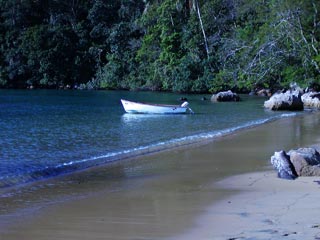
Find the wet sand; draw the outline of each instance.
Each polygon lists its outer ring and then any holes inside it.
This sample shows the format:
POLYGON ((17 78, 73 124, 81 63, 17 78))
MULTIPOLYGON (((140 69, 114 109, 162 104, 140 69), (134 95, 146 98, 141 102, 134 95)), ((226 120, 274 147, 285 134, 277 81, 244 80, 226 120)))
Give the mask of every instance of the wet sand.
MULTIPOLYGON (((251 172, 259 172, 271 170, 270 157, 275 151, 313 145, 320 142, 319 133, 320 113, 315 113, 293 118, 279 120, 249 129, 243 130, 221 138, 204 143, 122 161, 76 173, 8 190, 1 190, 0 209, 0 239, 122 239, 173 239, 181 237, 192 239, 227 239, 229 232, 231 237, 242 237, 239 232, 230 232, 230 228, 223 230, 213 236, 211 231, 198 230, 202 228, 209 229, 228 223, 229 219, 222 214, 230 212, 226 207, 226 198, 234 202, 247 190, 237 186, 228 188, 229 183, 222 181, 228 177, 251 172), (221 214, 211 215, 216 205, 221 210, 221 214)), ((296 193, 300 191, 299 185, 292 185, 292 192, 296 193)), ((250 223, 253 218, 243 224, 248 228, 246 233, 250 231, 250 223)), ((242 218, 233 220, 241 225, 242 218)), ((234 208, 240 212, 242 204, 234 208)), ((261 203, 262 215, 265 203, 261 203)), ((231 178, 231 183, 239 180, 231 178)), ((253 208, 253 213, 259 210, 253 208)), ((270 179, 277 179, 274 175, 270 179)), ((262 190, 262 197, 266 191, 262 190)))

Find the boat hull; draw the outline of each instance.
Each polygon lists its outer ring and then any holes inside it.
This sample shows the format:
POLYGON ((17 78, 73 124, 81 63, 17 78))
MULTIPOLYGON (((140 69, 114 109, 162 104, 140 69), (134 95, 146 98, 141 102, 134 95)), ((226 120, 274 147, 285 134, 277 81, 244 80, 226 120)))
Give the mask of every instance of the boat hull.
POLYGON ((137 113, 156 114, 183 114, 188 112, 188 107, 183 107, 179 105, 164 105, 150 104, 134 102, 129 101, 121 99, 121 101, 125 111, 128 113, 137 113))

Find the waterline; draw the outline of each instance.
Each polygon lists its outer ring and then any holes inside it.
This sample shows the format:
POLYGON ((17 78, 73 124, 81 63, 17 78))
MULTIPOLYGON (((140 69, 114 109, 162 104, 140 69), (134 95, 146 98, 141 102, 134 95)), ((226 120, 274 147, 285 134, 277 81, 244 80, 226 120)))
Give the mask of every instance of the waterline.
POLYGON ((91 157, 78 160, 74 160, 62 163, 55 166, 40 168, 33 170, 30 167, 29 171, 25 171, 21 174, 16 174, 12 176, 9 175, 0 177, 0 188, 9 187, 15 185, 31 182, 68 173, 85 169, 91 167, 126 159, 159 152, 172 149, 214 140, 241 130, 258 126, 279 119, 293 117, 304 113, 283 113, 283 114, 257 120, 250 121, 234 127, 197 134, 159 142, 153 144, 136 147, 91 157))

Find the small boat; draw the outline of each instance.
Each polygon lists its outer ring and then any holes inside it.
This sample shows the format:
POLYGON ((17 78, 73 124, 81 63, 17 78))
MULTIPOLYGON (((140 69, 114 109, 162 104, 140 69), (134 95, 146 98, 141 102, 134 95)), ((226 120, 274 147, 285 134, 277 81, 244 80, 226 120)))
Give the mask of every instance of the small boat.
POLYGON ((128 113, 138 113, 159 114, 176 114, 193 113, 193 111, 188 106, 188 102, 185 102, 180 105, 172 105, 154 104, 146 103, 134 102, 122 99, 121 98, 121 102, 123 106, 125 111, 128 113))

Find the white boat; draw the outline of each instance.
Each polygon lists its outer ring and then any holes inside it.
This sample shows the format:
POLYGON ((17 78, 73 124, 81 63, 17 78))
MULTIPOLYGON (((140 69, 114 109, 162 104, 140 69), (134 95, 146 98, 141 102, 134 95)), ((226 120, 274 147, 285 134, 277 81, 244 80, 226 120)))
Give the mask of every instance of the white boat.
POLYGON ((154 104, 146 103, 134 102, 122 99, 121 98, 121 102, 123 106, 125 111, 128 113, 141 113, 162 114, 176 114, 193 113, 193 112, 188 106, 188 102, 185 102, 180 105, 172 105, 154 104))

